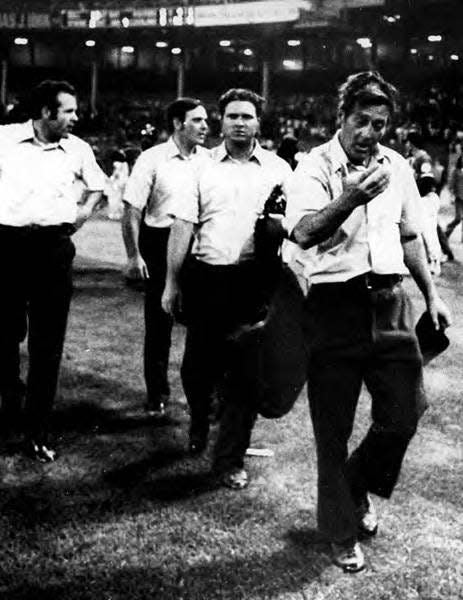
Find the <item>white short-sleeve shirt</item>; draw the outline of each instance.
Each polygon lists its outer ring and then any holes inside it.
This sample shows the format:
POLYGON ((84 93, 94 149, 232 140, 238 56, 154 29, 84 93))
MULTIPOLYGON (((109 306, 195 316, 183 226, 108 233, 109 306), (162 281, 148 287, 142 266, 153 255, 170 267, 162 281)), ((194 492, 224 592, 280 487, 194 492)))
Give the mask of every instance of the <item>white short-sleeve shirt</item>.
POLYGON ((271 152, 263 149, 257 142, 252 154, 246 162, 229 157, 224 142, 212 151, 210 159, 199 171, 196 190, 188 202, 171 207, 173 216, 196 224, 195 239, 192 252, 197 259, 212 265, 226 265, 235 264, 254 258, 254 229, 256 221, 262 213, 266 201, 275 185, 285 185, 291 173, 289 165, 282 159, 271 152))
POLYGON ((136 161, 126 186, 123 198, 126 202, 140 210, 146 209, 144 220, 148 226, 161 228, 170 227, 173 221, 170 207, 171 203, 181 204, 193 194, 196 180, 196 169, 209 155, 209 151, 199 145, 189 157, 183 156, 172 137, 166 142, 150 148, 143 152, 136 161))
POLYGON ((78 203, 84 190, 93 191, 103 191, 106 177, 97 163, 90 145, 74 135, 70 135, 56 143, 43 144, 35 137, 32 120, 24 123, 3 125, 0 130, 0 224, 20 227, 34 224, 44 226, 72 223, 76 220, 78 203))
MULTIPOLYGON (((366 272, 372 271, 379 274, 406 273, 400 236, 420 233, 421 223, 419 208, 420 198, 412 170, 406 160, 393 150, 379 144, 377 154, 371 159, 388 166, 391 173, 390 183, 384 192, 365 205, 357 207, 330 238, 308 250, 296 249, 293 255, 294 269, 314 283, 341 282, 366 272)), ((360 167, 350 164, 336 134, 330 141, 314 149, 300 162, 291 179, 287 191, 287 226, 290 233, 303 216, 320 210, 343 193, 343 174, 360 167)))

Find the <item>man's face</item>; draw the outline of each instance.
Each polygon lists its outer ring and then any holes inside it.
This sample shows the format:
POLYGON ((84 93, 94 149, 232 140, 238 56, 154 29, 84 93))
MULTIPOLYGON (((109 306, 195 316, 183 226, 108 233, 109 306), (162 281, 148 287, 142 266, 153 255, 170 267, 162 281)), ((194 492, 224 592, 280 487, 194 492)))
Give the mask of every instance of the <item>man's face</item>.
POLYGON ((208 116, 204 106, 199 106, 186 112, 185 118, 180 131, 186 143, 191 146, 199 145, 203 145, 209 128, 207 121, 208 116))
POLYGON ((222 131, 224 138, 237 144, 247 145, 254 140, 258 133, 259 129, 259 120, 257 116, 256 108, 252 102, 246 101, 233 101, 226 105, 222 121, 222 131))
POLYGON ((78 119, 77 112, 77 101, 75 96, 65 92, 59 92, 57 97, 58 105, 56 118, 52 118, 51 112, 47 109, 45 112, 45 119, 47 123, 50 139, 50 141, 56 140, 57 141, 63 137, 68 137, 69 133, 71 133, 78 119))
POLYGON ((341 124, 340 141, 343 148, 351 162, 355 164, 362 164, 368 161, 369 157, 374 153, 377 145, 384 135, 386 131, 390 115, 390 109, 385 105, 380 105, 360 106, 356 103, 351 112, 347 115, 342 116, 341 124))

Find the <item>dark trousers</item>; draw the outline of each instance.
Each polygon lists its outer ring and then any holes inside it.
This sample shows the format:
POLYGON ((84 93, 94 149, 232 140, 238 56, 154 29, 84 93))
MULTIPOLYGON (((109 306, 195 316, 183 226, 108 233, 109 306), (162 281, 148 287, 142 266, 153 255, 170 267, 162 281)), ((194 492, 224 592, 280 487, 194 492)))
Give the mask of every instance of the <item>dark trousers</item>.
POLYGON ((25 434, 40 440, 46 441, 49 419, 54 400, 70 302, 72 294, 72 280, 71 265, 76 250, 65 227, 56 227, 31 229, 0 226, 0 268, 3 284, 0 296, 0 393, 6 411, 20 410, 21 394, 19 347, 28 330, 29 367, 26 388, 25 413, 25 434))
POLYGON ((390 497, 397 480, 403 458, 409 442, 414 435, 418 421, 426 406, 423 393, 421 357, 412 325, 410 302, 401 285, 376 291, 368 290, 362 278, 357 278, 353 283, 313 285, 307 298, 304 328, 311 347, 308 377, 308 395, 317 449, 318 465, 318 521, 320 530, 333 540, 342 540, 356 535, 357 527, 355 511, 357 502, 366 490, 384 497, 390 497), (372 396, 372 423, 366 436, 354 452, 348 458, 348 441, 352 432, 355 412, 363 381, 372 396))
POLYGON ((231 334, 244 324, 256 322, 261 316, 263 308, 263 295, 262 274, 253 262, 228 266, 212 266, 193 259, 185 273, 184 294, 186 308, 187 330, 185 352, 181 371, 183 387, 190 407, 193 430, 207 430, 211 398, 214 390, 219 384, 222 388, 223 402, 221 409, 219 436, 215 450, 214 466, 218 471, 242 465, 245 452, 249 444, 251 433, 257 414, 255 403, 249 390, 243 388, 239 377, 234 376, 231 382, 228 376, 233 345, 231 334))
POLYGON ((147 391, 147 400, 149 405, 154 408, 158 407, 160 403, 166 401, 170 393, 168 377, 168 369, 173 319, 162 309, 161 300, 165 284, 167 257, 167 246, 170 229, 149 227, 142 223, 140 230, 139 243, 140 252, 147 266, 149 277, 145 282, 145 300, 144 304, 145 326, 144 351, 144 372, 147 391))

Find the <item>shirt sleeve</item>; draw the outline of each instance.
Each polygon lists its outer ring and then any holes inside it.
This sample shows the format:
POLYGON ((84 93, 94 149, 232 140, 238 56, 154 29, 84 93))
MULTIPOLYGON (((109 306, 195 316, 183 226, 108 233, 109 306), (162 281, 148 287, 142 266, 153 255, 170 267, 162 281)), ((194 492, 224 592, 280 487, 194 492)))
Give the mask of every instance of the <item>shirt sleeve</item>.
POLYGON ((422 229, 422 220, 420 206, 421 199, 414 176, 413 171, 405 161, 401 161, 400 166, 400 178, 403 197, 400 226, 400 231, 402 236, 408 236, 421 233, 422 229))
POLYGON ((85 184, 87 191, 103 191, 105 186, 106 176, 98 164, 92 149, 88 146, 84 151, 82 165, 82 174, 81 172, 82 179, 85 184))
POLYGON ((199 178, 195 177, 183 192, 182 194, 170 199, 168 210, 168 214, 174 218, 183 220, 195 224, 199 224, 200 212, 200 203, 199 178))
POLYGON ((146 154, 141 154, 136 161, 129 177, 127 183, 124 193, 123 200, 135 207, 141 210, 146 206, 149 200, 150 194, 156 178, 156 171, 154 161, 148 161, 146 154))
POLYGON ((325 175, 319 159, 311 153, 300 162, 289 179, 287 186, 287 199, 286 226, 290 235, 294 228, 300 220, 305 215, 322 209, 329 203, 330 199, 325 175))

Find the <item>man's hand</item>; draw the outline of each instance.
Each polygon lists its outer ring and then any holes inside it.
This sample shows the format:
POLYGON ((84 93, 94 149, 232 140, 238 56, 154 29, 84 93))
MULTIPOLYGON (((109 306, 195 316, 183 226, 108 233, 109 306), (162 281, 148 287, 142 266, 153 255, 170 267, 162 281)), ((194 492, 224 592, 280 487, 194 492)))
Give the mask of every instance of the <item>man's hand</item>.
POLYGON ((437 296, 427 301, 427 308, 430 314, 436 330, 441 329, 445 329, 452 324, 452 320, 450 311, 444 302, 437 296))
POLYGON ((130 280, 137 281, 148 279, 149 275, 147 267, 145 262, 140 255, 135 256, 135 257, 128 259, 125 271, 125 277, 130 280))
POLYGON ((168 280, 167 278, 161 301, 162 309, 168 314, 174 317, 182 312, 182 297, 180 287, 176 282, 168 280))
POLYGON ((390 170, 384 166, 378 164, 374 164, 364 171, 356 171, 344 174, 343 179, 343 186, 344 192, 350 193, 357 206, 367 203, 380 194, 388 187, 390 179, 390 170))
POLYGON ((86 204, 79 204, 78 208, 76 220, 74 224, 76 230, 80 229, 83 225, 90 217, 93 211, 93 207, 90 207, 86 204))

